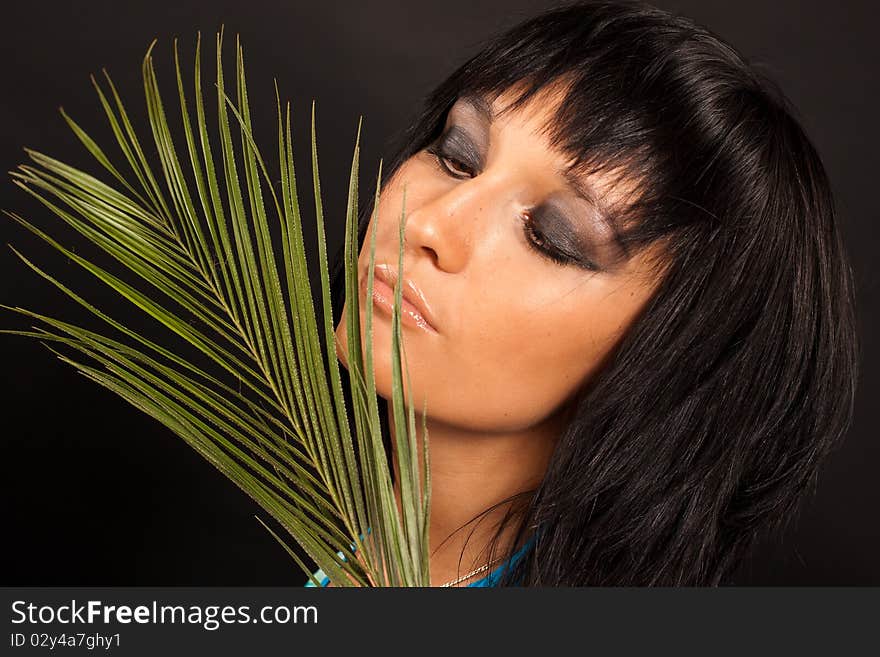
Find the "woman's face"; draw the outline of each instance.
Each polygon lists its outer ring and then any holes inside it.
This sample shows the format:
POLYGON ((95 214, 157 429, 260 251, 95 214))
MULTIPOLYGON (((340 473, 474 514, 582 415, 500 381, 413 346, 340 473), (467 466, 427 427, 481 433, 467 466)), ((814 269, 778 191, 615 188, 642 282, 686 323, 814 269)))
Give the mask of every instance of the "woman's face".
MULTIPOLYGON (((358 276, 366 282, 372 232, 376 232, 376 265, 397 269, 399 220, 406 184, 406 215, 403 277, 416 285, 428 307, 432 331, 408 322, 401 326, 416 412, 426 399, 429 419, 475 431, 507 432, 527 429, 565 410, 579 388, 593 375, 660 282, 650 264, 651 248, 626 259, 610 226, 601 219, 595 204, 580 196, 571 182, 579 183, 611 205, 621 192, 596 175, 570 182, 562 172, 568 161, 539 133, 552 114, 555 99, 546 92, 515 112, 491 118, 512 96, 504 94, 488 105, 459 98, 448 114, 443 133, 434 146, 410 157, 384 188, 358 258, 358 276), (559 263, 541 252, 542 247, 566 260, 559 263)), ((380 303, 373 306, 373 350, 378 394, 391 400, 391 319, 380 303)), ((346 305, 336 331, 338 356, 347 368, 346 305)), ((366 306, 361 292, 361 328, 364 342, 366 306)), ((377 295, 392 299, 390 290, 381 288, 376 278, 377 295)))

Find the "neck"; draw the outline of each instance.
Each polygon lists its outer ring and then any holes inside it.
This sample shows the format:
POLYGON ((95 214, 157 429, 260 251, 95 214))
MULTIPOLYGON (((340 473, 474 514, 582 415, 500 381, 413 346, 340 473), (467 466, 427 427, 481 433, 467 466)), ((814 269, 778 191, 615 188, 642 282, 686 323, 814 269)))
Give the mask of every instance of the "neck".
MULTIPOLYGON (((431 485, 431 499, 429 537, 431 584, 436 586, 457 578, 487 563, 489 556, 486 549, 511 503, 504 503, 474 520, 476 516, 513 495, 533 490, 540 484, 562 426, 562 414, 556 414, 541 424, 512 432, 495 433, 477 432, 427 417, 427 423, 431 485)), ((506 555, 511 549, 516 526, 510 523, 502 532, 494 558, 506 555)), ((395 495, 400 506, 400 481, 396 450, 392 450, 395 495)), ((417 441, 420 467, 423 462, 422 417, 416 412, 417 441)), ((388 421, 393 446, 396 442, 391 401, 388 405, 388 421)), ((465 585, 486 575, 502 562, 498 563, 461 584, 465 585)))

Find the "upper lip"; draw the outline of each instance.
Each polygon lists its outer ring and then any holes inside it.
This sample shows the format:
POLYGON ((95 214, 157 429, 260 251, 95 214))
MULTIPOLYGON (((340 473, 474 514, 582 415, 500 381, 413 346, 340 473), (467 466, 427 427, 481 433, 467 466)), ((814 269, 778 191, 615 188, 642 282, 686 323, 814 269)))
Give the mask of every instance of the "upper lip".
MULTIPOLYGON (((403 299, 410 303, 429 325, 436 330, 436 326, 435 317, 429 303, 420 289, 415 282, 408 278, 404 277, 401 293, 403 299)), ((384 282, 393 290, 394 290, 398 280, 398 271, 390 265, 384 264, 375 265, 374 272, 374 277, 384 282)))

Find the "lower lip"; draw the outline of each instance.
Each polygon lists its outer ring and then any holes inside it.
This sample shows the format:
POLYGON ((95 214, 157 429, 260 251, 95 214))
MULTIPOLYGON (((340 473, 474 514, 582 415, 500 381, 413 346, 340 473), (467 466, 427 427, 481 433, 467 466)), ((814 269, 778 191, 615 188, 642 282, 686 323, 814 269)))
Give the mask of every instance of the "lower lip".
MULTIPOLYGON (((382 280, 374 277, 373 284, 373 302, 375 307, 384 314, 391 318, 395 291, 382 280)), ((414 327, 435 335, 437 332, 408 300, 402 299, 400 316, 401 324, 414 327)), ((363 278, 360 288, 362 298, 366 298, 367 284, 367 279, 363 278)))

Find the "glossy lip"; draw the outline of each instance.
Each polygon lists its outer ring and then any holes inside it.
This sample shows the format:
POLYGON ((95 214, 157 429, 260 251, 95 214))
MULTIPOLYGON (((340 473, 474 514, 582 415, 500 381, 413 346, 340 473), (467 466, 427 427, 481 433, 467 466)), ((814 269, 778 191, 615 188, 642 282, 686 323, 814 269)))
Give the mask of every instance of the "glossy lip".
MULTIPOLYGON (((401 323, 411 325, 430 333, 437 334, 434 315, 427 301, 419 288, 412 280, 404 278, 402 292, 401 323)), ((387 264, 380 264, 375 267, 374 271, 373 302, 387 314, 391 316, 394 299, 395 288, 398 277, 396 269, 387 264)), ((367 276, 363 275, 361 281, 360 288, 365 298, 367 286, 367 276)))

